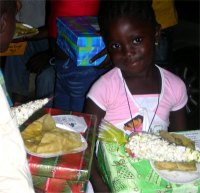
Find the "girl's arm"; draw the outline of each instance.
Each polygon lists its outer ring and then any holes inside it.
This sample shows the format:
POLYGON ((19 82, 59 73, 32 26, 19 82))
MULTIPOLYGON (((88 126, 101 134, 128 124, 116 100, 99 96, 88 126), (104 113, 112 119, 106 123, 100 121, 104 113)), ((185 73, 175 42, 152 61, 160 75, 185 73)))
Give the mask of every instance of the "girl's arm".
POLYGON ((99 125, 101 121, 101 120, 105 115, 105 111, 104 111, 99 107, 98 107, 89 97, 86 101, 84 109, 84 113, 86 113, 96 115, 97 119, 97 129, 99 125))
POLYGON ((170 112, 170 119, 169 117, 170 123, 169 129, 170 133, 172 131, 182 131, 187 130, 186 112, 186 108, 184 106, 183 108, 177 111, 170 112))
MULTIPOLYGON (((91 175, 90 180, 94 189, 95 192, 103 192, 105 193, 110 192, 108 188, 105 183, 104 183, 102 178, 99 172, 98 165, 98 163, 96 155, 94 155, 93 160, 91 172, 91 175)), ((88 98, 86 101, 85 107, 84 109, 84 113, 92 114, 96 115, 97 119, 97 129, 99 125, 101 121, 101 120, 105 115, 105 111, 104 111, 95 104, 92 100, 88 98)))
POLYGON ((96 156, 94 154, 93 160, 91 172, 91 175, 90 180, 92 184, 94 191, 94 192, 107 193, 111 192, 108 187, 104 182, 100 174, 100 172, 98 168, 98 161, 96 156))

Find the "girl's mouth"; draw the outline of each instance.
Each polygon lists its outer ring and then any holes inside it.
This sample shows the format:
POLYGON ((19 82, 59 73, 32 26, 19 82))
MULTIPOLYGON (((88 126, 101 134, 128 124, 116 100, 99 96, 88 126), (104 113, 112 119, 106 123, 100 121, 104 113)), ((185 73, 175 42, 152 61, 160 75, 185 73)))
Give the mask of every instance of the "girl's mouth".
POLYGON ((140 60, 135 60, 133 61, 127 61, 125 64, 125 66, 130 67, 134 67, 138 65, 139 61, 140 60))
POLYGON ((126 66, 133 67, 137 66, 141 61, 142 60, 142 56, 138 56, 136 57, 127 59, 125 62, 126 66))

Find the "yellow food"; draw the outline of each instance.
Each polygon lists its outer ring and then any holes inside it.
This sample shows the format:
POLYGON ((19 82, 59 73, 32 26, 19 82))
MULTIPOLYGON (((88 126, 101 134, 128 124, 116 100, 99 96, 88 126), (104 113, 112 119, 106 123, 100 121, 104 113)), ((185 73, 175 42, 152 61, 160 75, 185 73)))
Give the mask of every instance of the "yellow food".
POLYGON ((73 152, 76 149, 82 146, 83 144, 81 140, 81 135, 78 133, 57 128, 53 119, 49 114, 47 114, 42 117, 31 124, 21 133, 26 147, 30 152, 41 154, 56 153, 60 152, 67 153, 73 152))
POLYGON ((37 34, 38 33, 38 29, 37 29, 33 27, 32 28, 28 27, 25 25, 23 25, 23 23, 16 22, 16 29, 15 30, 14 37, 15 37, 31 34, 37 34))
POLYGON ((155 167, 159 170, 163 170, 176 171, 196 171, 196 166, 194 162, 189 163, 171 162, 154 162, 155 167))
POLYGON ((69 152, 74 149, 81 146, 82 145, 80 136, 75 133, 76 132, 63 131, 59 132, 61 131, 53 130, 55 131, 47 132, 45 133, 37 149, 37 153, 46 153, 44 152, 52 153, 61 151, 68 152, 69 152))
POLYGON ((178 145, 182 145, 188 147, 192 149, 196 148, 195 147, 194 141, 191 140, 183 135, 174 133, 170 133, 165 131, 160 131, 160 136, 165 139, 172 143, 174 143, 178 145))
POLYGON ((41 123, 37 121, 35 122, 34 122, 31 124, 22 132, 22 136, 24 140, 29 140, 34 137, 34 138, 40 136, 41 136, 42 130, 42 123, 41 123))

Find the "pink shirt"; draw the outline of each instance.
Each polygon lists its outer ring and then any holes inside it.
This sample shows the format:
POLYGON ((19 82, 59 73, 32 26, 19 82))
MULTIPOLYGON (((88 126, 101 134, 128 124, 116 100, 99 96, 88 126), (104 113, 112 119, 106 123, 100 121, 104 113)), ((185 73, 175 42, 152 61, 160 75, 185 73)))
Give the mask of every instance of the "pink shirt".
MULTIPOLYGON (((147 117, 149 123, 153 120, 151 127, 154 131, 163 129, 167 131, 169 124, 169 117, 170 111, 176 111, 182 108, 186 105, 187 101, 187 94, 185 85, 183 81, 177 76, 166 70, 162 68, 158 67, 160 71, 162 82, 162 86, 161 93, 159 99, 159 105, 158 102, 158 94, 144 95, 140 95, 132 96, 126 84, 126 89, 128 96, 129 104, 130 102, 131 113, 134 117, 141 114, 145 117, 147 117), (138 97, 140 102, 143 100, 145 105, 141 106, 138 102, 138 97), (158 104, 158 107, 154 120, 153 118, 155 111, 158 104)), ((115 68, 110 71, 104 75, 94 83, 87 96, 94 101, 96 105, 106 112, 104 119, 110 122, 119 128, 123 129, 125 123, 129 121, 131 116, 129 109, 126 95, 125 88, 123 84, 123 79, 120 68, 115 68)))

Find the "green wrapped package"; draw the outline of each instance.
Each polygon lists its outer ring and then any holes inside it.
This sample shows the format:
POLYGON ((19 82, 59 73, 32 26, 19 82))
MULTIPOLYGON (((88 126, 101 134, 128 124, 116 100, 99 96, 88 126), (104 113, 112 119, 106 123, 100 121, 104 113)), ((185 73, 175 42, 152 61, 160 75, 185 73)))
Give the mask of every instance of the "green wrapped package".
POLYGON ((126 153, 124 148, 124 144, 101 141, 99 147, 97 156, 100 168, 104 181, 107 183, 111 190, 111 192, 122 193, 168 193, 200 193, 200 176, 199 172, 193 173, 187 173, 186 177, 189 177, 189 179, 184 179, 179 180, 178 176, 172 177, 174 182, 166 180, 165 176, 160 175, 154 168, 152 164, 149 160, 144 160, 137 158, 132 158, 126 153))

